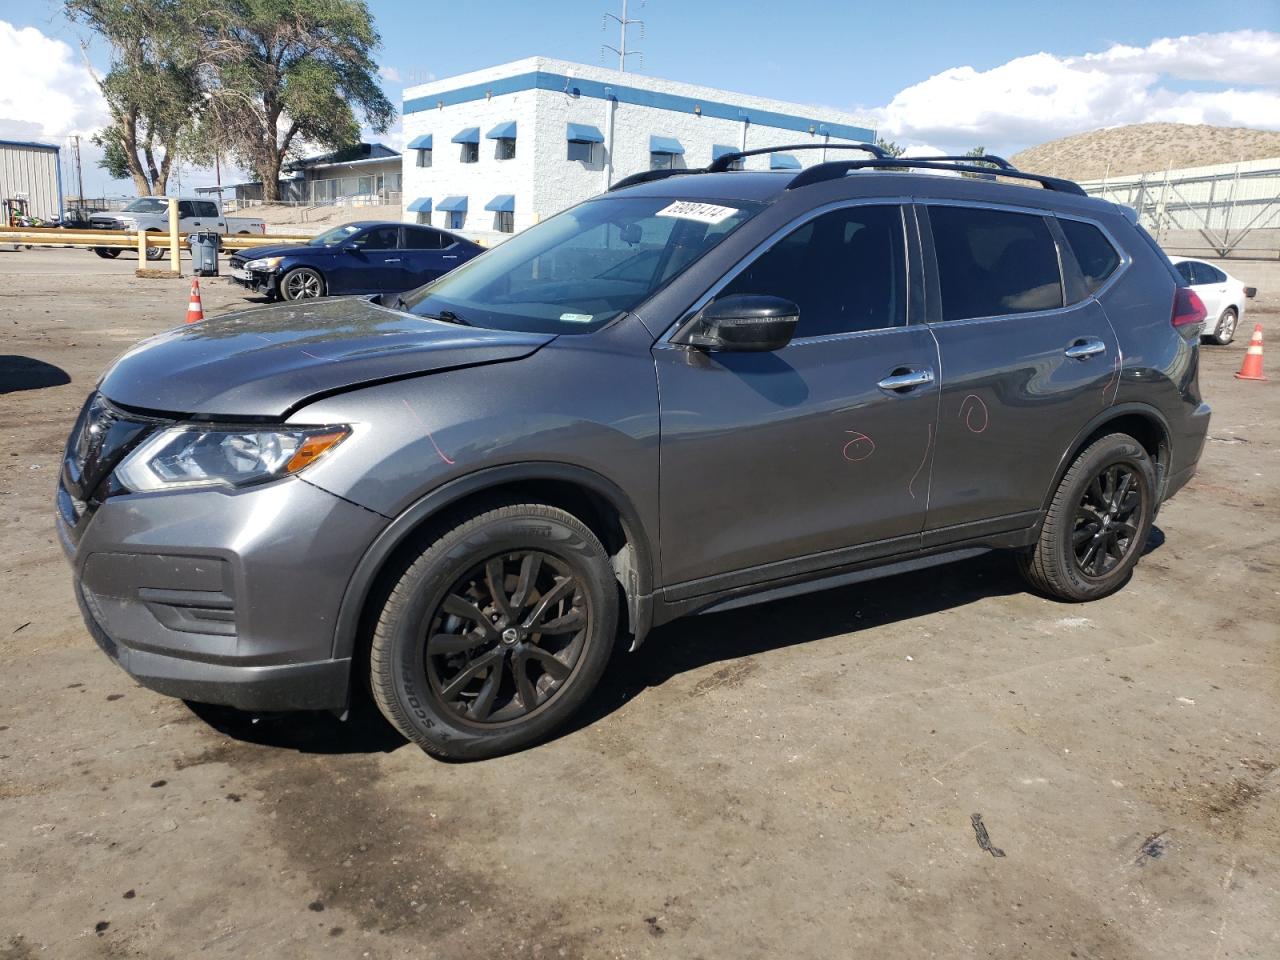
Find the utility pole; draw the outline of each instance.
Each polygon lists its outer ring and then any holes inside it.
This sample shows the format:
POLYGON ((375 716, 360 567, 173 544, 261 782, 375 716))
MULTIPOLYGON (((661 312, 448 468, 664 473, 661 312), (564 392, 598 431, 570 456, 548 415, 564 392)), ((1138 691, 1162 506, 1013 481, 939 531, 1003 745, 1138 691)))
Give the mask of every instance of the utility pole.
MULTIPOLYGON (((602 22, 602 30, 607 29, 610 18, 619 25, 620 41, 618 48, 608 44, 601 44, 601 54, 602 60, 605 49, 618 55, 620 72, 625 72, 627 68, 627 59, 630 55, 639 57, 643 66, 643 54, 640 50, 627 50, 628 28, 632 26, 640 26, 640 39, 643 40, 645 35, 645 25, 643 20, 628 17, 628 0, 622 0, 621 16, 611 13, 605 13, 602 22)), ((646 0, 641 0, 642 7, 646 0)))
POLYGON ((81 210, 84 206, 84 192, 82 174, 80 143, 80 137, 73 134, 72 138, 74 146, 75 161, 77 180, 77 197, 81 210))

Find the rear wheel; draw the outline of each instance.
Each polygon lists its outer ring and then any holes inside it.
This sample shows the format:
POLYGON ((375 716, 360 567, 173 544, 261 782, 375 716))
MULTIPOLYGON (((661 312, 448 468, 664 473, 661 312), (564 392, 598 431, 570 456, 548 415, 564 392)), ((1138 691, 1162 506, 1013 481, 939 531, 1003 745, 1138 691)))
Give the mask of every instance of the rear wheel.
POLYGON ((1156 487, 1154 466, 1148 453, 1134 438, 1120 433, 1104 436, 1082 451, 1063 478, 1047 514, 1037 544, 1022 559, 1022 571, 1033 587, 1056 598, 1071 601, 1086 601, 1100 598, 1119 588, 1129 576, 1148 539, 1154 515, 1156 487))
POLYGON ((502 506, 463 522, 423 550, 398 576, 377 621, 370 652, 370 679, 375 700, 387 719, 404 735, 436 756, 459 759, 480 759, 528 746, 558 728, 590 695, 606 667, 616 639, 619 592, 605 550, 590 529, 563 510, 540 504, 502 506))
POLYGON ((282 276, 279 282, 279 288, 283 299, 291 301, 317 298, 324 295, 325 285, 322 276, 315 270, 303 267, 290 270, 282 276))
POLYGON ((1238 314, 1235 307, 1228 307, 1223 312, 1220 318, 1217 329, 1212 338, 1218 345, 1226 345, 1232 342, 1238 323, 1238 314))

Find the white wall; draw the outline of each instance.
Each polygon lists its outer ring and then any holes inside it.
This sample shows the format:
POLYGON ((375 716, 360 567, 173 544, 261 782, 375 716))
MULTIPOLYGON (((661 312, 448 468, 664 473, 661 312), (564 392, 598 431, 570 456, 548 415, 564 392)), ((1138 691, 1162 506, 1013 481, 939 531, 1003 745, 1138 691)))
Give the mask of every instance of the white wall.
MULTIPOLYGON (((753 148, 793 143, 856 142, 734 119, 573 94, 570 90, 523 90, 404 114, 404 127, 409 140, 423 133, 433 133, 433 168, 416 168, 416 151, 404 152, 405 219, 415 218, 406 208, 414 198, 428 196, 437 204, 447 195, 468 195, 469 207, 465 230, 492 230, 494 215, 482 209, 496 194, 515 194, 515 228, 519 230, 607 189, 609 183, 650 168, 650 135, 676 138, 686 150, 676 166, 701 167, 712 161, 712 145, 753 148), (596 144, 593 163, 567 160, 566 126, 569 122, 593 125, 606 137, 606 144, 596 144), (508 161, 494 160, 495 142, 483 137, 496 124, 510 120, 518 122, 517 157, 508 161), (480 163, 459 164, 459 145, 449 142, 458 131, 471 125, 481 128, 480 163)), ((845 113, 573 63, 535 57, 410 88, 404 94, 406 101, 443 95, 471 85, 484 92, 485 85, 535 71, 565 75, 573 80, 622 85, 655 93, 732 105, 757 116, 766 111, 813 119, 814 127, 824 123, 870 127, 866 121, 845 113)), ((795 156, 806 167, 822 161, 822 151, 798 151, 795 156)), ((748 160, 748 169, 769 170, 768 156, 748 160)), ((435 212, 432 223, 441 227, 447 223, 444 213, 435 212)))
POLYGON ((45 220, 62 213, 59 209, 58 155, 56 151, 0 143, 0 200, 22 197, 28 199, 29 213, 45 220))

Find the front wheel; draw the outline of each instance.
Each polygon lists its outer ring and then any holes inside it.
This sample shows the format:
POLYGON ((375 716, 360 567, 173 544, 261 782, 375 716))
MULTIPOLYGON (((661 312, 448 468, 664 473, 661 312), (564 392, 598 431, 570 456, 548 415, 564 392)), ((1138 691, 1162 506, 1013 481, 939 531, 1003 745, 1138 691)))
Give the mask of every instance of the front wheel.
POLYGON ((323 296, 325 289, 324 281, 321 275, 313 269, 304 267, 291 270, 286 273, 280 278, 279 287, 281 297, 285 300, 292 301, 317 298, 323 296))
POLYGON ((588 698, 606 667, 615 642, 618 618, 618 588, 605 550, 591 530, 568 512, 539 503, 499 507, 462 522, 408 561, 391 588, 376 625, 370 651, 370 679, 375 702, 392 725, 431 754, 452 759, 482 759, 528 746, 558 728, 588 698))
POLYGON ((1022 570, 1029 583, 1039 591, 1059 599, 1078 602, 1098 599, 1118 589, 1129 576, 1147 541, 1154 517, 1156 490, 1155 471, 1149 454, 1133 437, 1118 433, 1099 438, 1078 456, 1061 481, 1045 519, 1037 544, 1022 559, 1022 570))
POLYGON ((1227 345, 1232 342, 1238 323, 1238 314, 1235 307, 1228 307, 1222 313, 1215 333, 1212 338, 1217 345, 1227 345))
POLYGON ((119 248, 94 248, 94 253, 99 257, 106 259, 115 259, 120 255, 121 251, 119 248))

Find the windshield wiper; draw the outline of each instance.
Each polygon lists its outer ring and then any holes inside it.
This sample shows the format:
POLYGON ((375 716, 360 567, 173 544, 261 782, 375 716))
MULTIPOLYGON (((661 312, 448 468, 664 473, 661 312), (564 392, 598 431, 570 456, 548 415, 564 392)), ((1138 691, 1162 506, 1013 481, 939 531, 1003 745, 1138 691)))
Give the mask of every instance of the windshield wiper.
POLYGON ((473 325, 454 312, 449 310, 441 310, 438 314, 433 316, 429 315, 429 318, 448 323, 467 326, 473 325))

